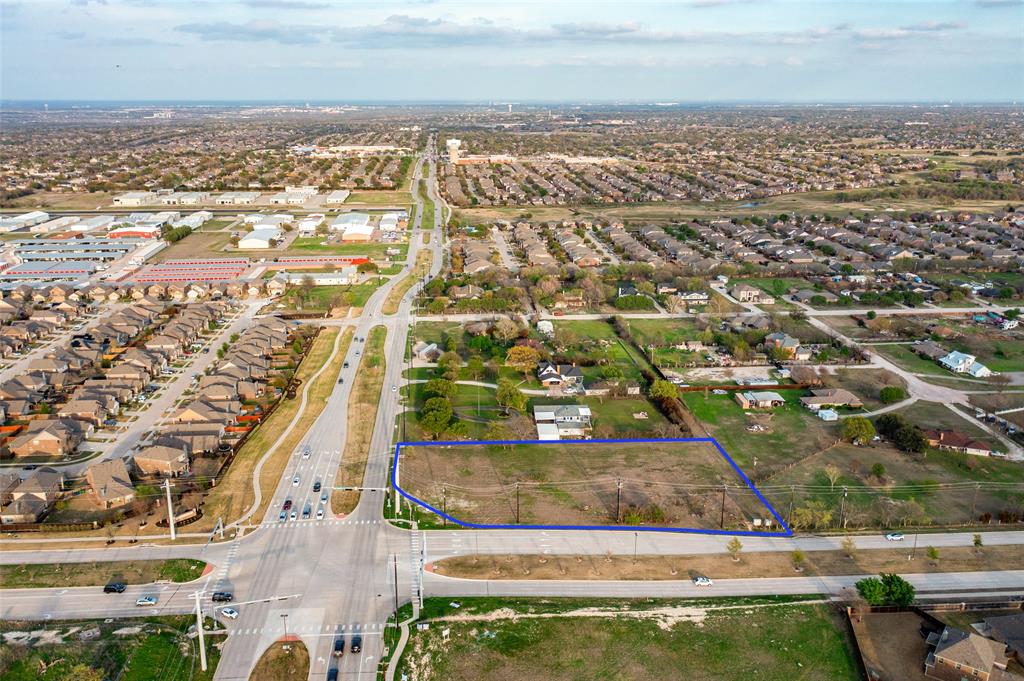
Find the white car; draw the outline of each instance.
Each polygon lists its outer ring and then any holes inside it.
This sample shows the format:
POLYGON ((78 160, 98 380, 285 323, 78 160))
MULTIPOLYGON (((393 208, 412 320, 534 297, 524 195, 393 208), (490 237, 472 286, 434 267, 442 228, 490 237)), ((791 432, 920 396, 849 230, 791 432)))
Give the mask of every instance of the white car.
POLYGON ((293 479, 292 484, 297 487, 300 483, 300 476, 296 475, 293 479))
POLYGON ((159 599, 155 596, 144 596, 136 599, 136 606, 143 607, 155 606, 159 599))
POLYGON ((289 517, 293 521, 297 519, 297 512, 296 510, 292 510, 289 517))
POLYGON ((713 586, 713 581, 709 578, 705 576, 697 576, 693 577, 692 581, 695 586, 702 587, 709 587, 713 586))
POLYGON ((305 447, 303 451, 302 456, 303 459, 309 459, 311 454, 311 451, 309 447, 305 447))
POLYGON ((323 508, 318 508, 316 515, 316 519, 321 521, 324 517, 324 512, 323 508))
POLYGON ((326 504, 328 500, 328 496, 326 492, 324 492, 323 494, 322 492, 320 499, 321 503, 326 504))
POLYGON ((237 610, 233 608, 224 608, 219 612, 225 617, 229 619, 233 620, 238 618, 239 614, 237 610))
POLYGON ((888 541, 903 541, 905 537, 903 533, 887 533, 884 538, 888 541))
POLYGON ((396 386, 392 386, 392 391, 393 393, 397 391, 397 387, 396 386))

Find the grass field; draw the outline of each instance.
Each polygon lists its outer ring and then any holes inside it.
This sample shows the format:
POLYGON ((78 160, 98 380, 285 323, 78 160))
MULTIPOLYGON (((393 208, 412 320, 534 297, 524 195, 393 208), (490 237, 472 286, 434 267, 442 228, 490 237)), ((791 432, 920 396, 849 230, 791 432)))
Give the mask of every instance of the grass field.
POLYGON ((421 273, 429 273, 433 258, 433 252, 427 248, 418 252, 415 264, 412 271, 396 284, 389 293, 382 307, 383 314, 395 314, 398 310, 401 301, 404 296, 420 279, 421 273))
POLYGON ((306 298, 301 298, 302 290, 295 288, 289 289, 285 297, 285 301, 291 301, 291 305, 294 309, 308 312, 312 311, 327 312, 335 306, 344 307, 349 306, 362 307, 377 288, 379 279, 374 277, 361 284, 338 286, 329 285, 315 286, 310 289, 306 298))
POLYGON ((524 681, 529 680, 562 681, 603 680, 660 681, 664 679, 686 679, 690 681, 853 681, 859 678, 857 666, 846 639, 841 617, 823 604, 762 604, 746 602, 721 607, 671 603, 654 600, 621 603, 613 602, 550 614, 530 613, 514 602, 493 599, 497 616, 475 619, 473 615, 454 616, 423 631, 414 631, 399 666, 399 677, 406 673, 410 681, 524 681), (449 641, 442 641, 442 629, 449 629, 449 641))
POLYGON ((381 259, 389 257, 396 261, 405 260, 408 249, 408 243, 340 243, 336 244, 326 243, 323 237, 298 237, 282 255, 307 255, 311 253, 329 255, 362 255, 376 259, 381 259), (399 254, 394 256, 387 256, 387 250, 392 248, 398 249, 399 254))
MULTIPOLYGON (((324 371, 310 389, 306 410, 298 415, 299 397, 290 400, 286 398, 240 449, 227 473, 217 486, 210 492, 204 505, 204 517, 196 526, 211 527, 219 516, 227 523, 240 516, 251 506, 253 500, 252 477, 256 464, 289 424, 298 417, 299 421, 288 437, 261 469, 260 484, 263 490, 272 490, 280 478, 292 451, 324 408, 327 397, 333 389, 352 336, 352 329, 346 329, 330 367, 324 371)), ((305 383, 326 363, 331 354, 339 329, 326 329, 317 336, 312 347, 296 371, 296 377, 305 383)), ((272 494, 264 494, 262 503, 254 517, 259 520, 270 502, 272 494)))
POLYGON ((867 346, 871 351, 883 356, 892 361, 900 367, 914 373, 921 373, 939 376, 952 374, 934 362, 919 356, 912 351, 910 344, 877 344, 867 346))
POLYGON ((283 642, 275 642, 264 652, 254 668, 249 678, 253 681, 298 681, 308 678, 310 662, 308 648, 299 640, 283 642))
POLYGON ((747 527, 748 519, 769 514, 710 443, 684 443, 660 442, 600 444, 573 444, 552 442, 543 444, 439 446, 415 446, 403 448, 400 461, 402 486, 410 493, 462 521, 492 524, 655 525, 659 526, 719 528, 724 511, 724 528, 747 527), (722 485, 730 485, 723 508, 722 485))
POLYGON ((346 201, 346 205, 351 204, 363 204, 404 206, 409 204, 413 201, 410 192, 404 191, 374 190, 372 191, 352 191, 346 201))
POLYGON ((906 388, 905 381, 896 374, 883 369, 837 368, 834 372, 821 374, 826 387, 839 388, 844 388, 860 398, 864 405, 864 410, 870 411, 884 406, 879 395, 882 388, 888 386, 906 388))
POLYGON ((450 577, 496 580, 538 579, 587 580, 680 580, 703 574, 717 579, 778 578, 802 576, 855 575, 882 573, 926 573, 1009 570, 1024 562, 1024 546, 961 547, 940 548, 937 559, 928 557, 929 535, 921 535, 919 550, 914 552, 911 546, 881 550, 864 550, 856 548, 849 554, 844 551, 806 551, 797 571, 791 552, 747 552, 741 549, 735 561, 729 554, 653 555, 582 556, 542 554, 509 556, 503 555, 466 555, 443 559, 433 565, 434 572, 450 577))
POLYGON ((230 233, 221 231, 201 231, 192 233, 180 240, 171 244, 153 256, 148 262, 157 263, 178 259, 208 258, 225 256, 224 247, 228 245, 231 237, 230 233))
POLYGON ((220 657, 217 637, 209 636, 205 639, 208 668, 206 672, 200 670, 197 641, 186 636, 188 628, 196 623, 193 616, 121 619, 32 622, 0 622, 0 629, 6 644, 0 646, 0 677, 7 681, 53 681, 111 679, 122 681, 208 681, 214 677, 220 657), (83 631, 94 631, 95 638, 83 641, 79 637, 83 631))
MULTIPOLYGON (((375 326, 366 338, 361 360, 355 376, 348 407, 348 425, 342 460, 336 480, 336 486, 359 486, 362 482, 381 394, 386 366, 383 350, 387 332, 384 326, 375 326)), ((331 496, 331 509, 334 514, 350 513, 359 502, 359 491, 335 491, 331 496)))
POLYGON ((120 582, 128 584, 144 584, 162 580, 180 583, 191 581, 202 575, 205 562, 188 559, 169 559, 171 560, 98 562, 86 563, 27 564, 0 565, 0 588, 32 588, 98 586, 113 582, 120 582))

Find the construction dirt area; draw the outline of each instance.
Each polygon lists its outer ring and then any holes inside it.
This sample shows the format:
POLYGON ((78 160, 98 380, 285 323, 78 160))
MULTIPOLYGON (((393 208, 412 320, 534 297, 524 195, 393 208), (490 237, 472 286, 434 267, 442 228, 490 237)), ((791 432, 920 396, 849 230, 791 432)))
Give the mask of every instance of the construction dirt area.
POLYGON ((554 442, 539 444, 402 447, 399 465, 401 486, 408 492, 461 522, 484 524, 583 525, 612 525, 616 524, 709 529, 752 529, 772 514, 710 442, 639 442, 581 443, 554 442))

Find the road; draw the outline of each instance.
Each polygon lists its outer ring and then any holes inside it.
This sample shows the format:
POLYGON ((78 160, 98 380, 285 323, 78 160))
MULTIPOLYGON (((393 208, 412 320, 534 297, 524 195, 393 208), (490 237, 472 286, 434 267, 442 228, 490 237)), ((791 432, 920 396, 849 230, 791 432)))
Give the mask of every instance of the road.
MULTIPOLYGON (((394 608, 418 597, 420 555, 426 562, 474 552, 488 553, 627 554, 636 546, 639 553, 681 554, 723 552, 728 537, 603 531, 559 532, 502 530, 486 531, 410 531, 392 526, 383 520, 383 496, 401 410, 398 391, 410 326, 417 319, 411 306, 418 286, 406 293, 395 315, 382 314, 383 302, 399 278, 395 277, 372 294, 358 320, 325 320, 324 325, 353 326, 354 337, 365 338, 374 325, 387 328, 385 377, 373 431, 361 502, 349 516, 334 517, 327 502, 323 520, 314 519, 320 498, 311 488, 318 479, 330 496, 338 467, 353 455, 342 450, 347 437, 349 396, 364 343, 353 340, 345 358, 350 363, 312 427, 288 456, 288 463, 263 517, 251 517, 229 530, 227 541, 208 544, 144 545, 103 549, 19 551, 4 541, 0 563, 73 562, 192 557, 212 564, 210 573, 191 583, 133 586, 121 595, 103 595, 100 588, 6 590, 0 593, 0 617, 30 619, 139 615, 134 599, 145 593, 161 597, 153 613, 187 613, 193 606, 190 596, 198 590, 205 591, 204 611, 214 609, 208 598, 213 589, 233 591, 240 618, 224 623, 229 632, 215 678, 246 679, 265 649, 286 634, 300 638, 310 650, 310 679, 323 679, 330 665, 339 664, 342 679, 375 679, 383 645, 381 634, 394 608), (336 635, 363 634, 363 652, 334 661, 330 654, 336 635), (289 497, 300 518, 279 521, 280 508, 289 497), (303 520, 300 513, 308 502, 314 518, 303 520)), ((793 593, 840 593, 857 577, 721 580, 710 590, 698 590, 686 581, 618 582, 460 580, 428 573, 423 576, 423 596, 459 597, 485 594, 527 596, 691 596, 793 593)), ((440 273, 444 248, 442 210, 436 192, 433 154, 428 151, 416 162, 415 178, 427 178, 428 197, 435 202, 434 225, 420 225, 423 207, 416 211, 408 258, 410 264, 423 247, 434 253, 430 276, 440 273), (431 230, 430 246, 424 246, 416 231, 431 230)), ((1024 590, 1024 571, 914 575, 910 578, 921 590, 960 594, 981 588, 1024 590)), ((840 537, 795 537, 751 537, 743 539, 745 551, 835 550, 840 537)), ((973 533, 928 534, 929 546, 973 546, 973 533)), ((985 545, 1024 543, 1024 532, 984 533, 985 545)), ((894 547, 879 535, 856 537, 860 549, 894 547)))

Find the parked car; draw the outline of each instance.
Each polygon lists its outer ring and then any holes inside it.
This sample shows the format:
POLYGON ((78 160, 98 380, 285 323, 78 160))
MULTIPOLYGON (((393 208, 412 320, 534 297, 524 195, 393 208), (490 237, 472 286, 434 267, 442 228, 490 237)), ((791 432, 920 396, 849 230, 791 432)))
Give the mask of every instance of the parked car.
POLYGON ((293 510, 292 510, 289 516, 290 520, 296 520, 297 518, 297 511, 293 510))
POLYGON ((351 646, 351 653, 357 654, 361 652, 361 635, 355 634, 352 639, 351 646))
POLYGON ((159 599, 155 596, 144 596, 136 599, 136 606, 143 607, 155 606, 159 599))
POLYGON ((337 637, 334 643, 333 655, 340 658, 344 653, 345 645, 345 641, 343 637, 337 637))
POLYGON ((237 610, 232 608, 224 608, 219 612, 225 617, 233 620, 238 618, 239 614, 237 610))
POLYGON ((233 599, 233 594, 229 592, 218 591, 212 594, 212 602, 231 602, 233 599))
POLYGON ((105 585, 103 591, 105 593, 123 593, 126 589, 126 584, 119 582, 113 582, 105 585))
POLYGON ((293 486, 298 486, 300 483, 300 477, 299 475, 295 475, 292 481, 293 486))
POLYGON ((891 533, 887 533, 884 538, 888 541, 903 541, 905 538, 904 533, 895 532, 891 533))
POLYGON ((322 492, 320 499, 321 503, 327 504, 328 496, 326 492, 325 491, 323 494, 322 492))
POLYGON ((287 512, 283 510, 282 510, 279 515, 279 521, 283 521, 282 522, 287 520, 287 512))
POLYGON ((314 483, 313 488, 313 492, 315 493, 320 492, 322 486, 321 481, 318 480, 314 483))
POLYGON ((283 509, 287 511, 291 509, 293 504, 292 500, 290 498, 286 499, 283 505, 283 509))
POLYGON ((337 681, 338 677, 338 668, 330 668, 327 673, 327 681, 337 681))
POLYGON ((307 503, 302 512, 302 519, 309 519, 311 514, 311 506, 307 503))
POLYGON ((324 511, 322 507, 317 509, 316 518, 318 520, 322 520, 324 517, 324 511))
POLYGON ((302 458, 305 459, 309 459, 311 454, 311 450, 309 446, 305 446, 302 453, 302 458))

